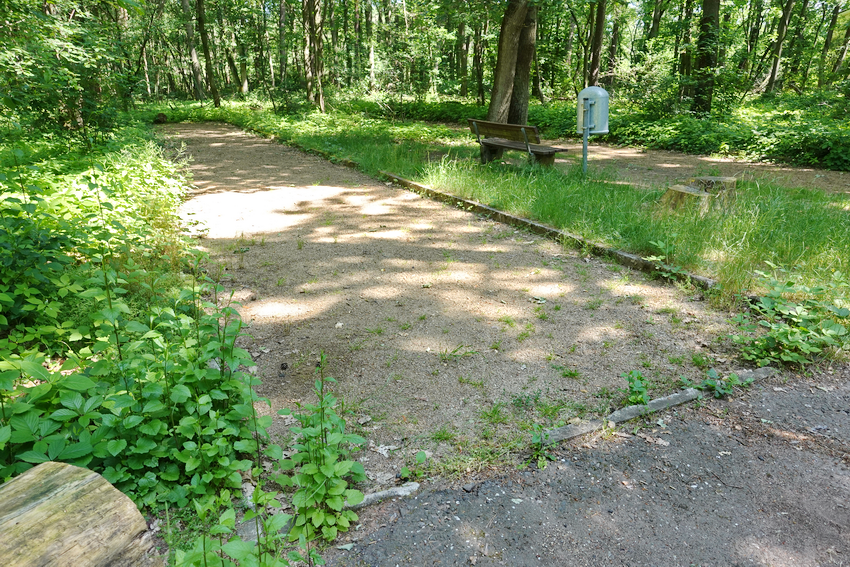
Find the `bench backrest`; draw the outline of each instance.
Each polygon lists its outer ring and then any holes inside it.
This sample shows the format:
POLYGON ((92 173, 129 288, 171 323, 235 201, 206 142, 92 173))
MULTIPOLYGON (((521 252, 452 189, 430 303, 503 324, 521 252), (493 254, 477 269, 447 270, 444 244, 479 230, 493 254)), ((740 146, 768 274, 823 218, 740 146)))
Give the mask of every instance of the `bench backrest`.
POLYGON ((497 123, 472 119, 467 119, 471 130, 478 138, 495 137, 522 142, 526 142, 526 135, 528 143, 540 144, 539 132, 536 126, 497 123), (523 134, 523 128, 525 131, 525 137, 523 134))

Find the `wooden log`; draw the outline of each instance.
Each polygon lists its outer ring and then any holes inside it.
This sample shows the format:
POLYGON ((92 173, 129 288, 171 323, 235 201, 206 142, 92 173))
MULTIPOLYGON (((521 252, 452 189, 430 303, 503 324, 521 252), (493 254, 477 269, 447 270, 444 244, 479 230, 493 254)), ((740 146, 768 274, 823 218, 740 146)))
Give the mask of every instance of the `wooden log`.
POLYGON ((0 486, 0 555, 3 567, 132 567, 164 567, 164 561, 153 549, 153 541, 147 530, 147 524, 133 502, 98 474, 86 469, 62 463, 45 462, 0 486))

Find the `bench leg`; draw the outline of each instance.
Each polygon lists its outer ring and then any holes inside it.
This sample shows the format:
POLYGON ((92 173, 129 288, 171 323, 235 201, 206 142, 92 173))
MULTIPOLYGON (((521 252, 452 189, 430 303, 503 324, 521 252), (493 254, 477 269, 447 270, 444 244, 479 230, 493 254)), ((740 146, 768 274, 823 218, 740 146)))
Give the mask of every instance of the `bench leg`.
POLYGON ((480 156, 482 164, 486 164, 491 162, 502 157, 504 149, 498 148, 492 148, 481 144, 480 149, 480 156))
POLYGON ((543 166, 549 167, 554 166, 555 154, 547 155, 540 155, 532 154, 531 158, 533 163, 537 163, 543 166))

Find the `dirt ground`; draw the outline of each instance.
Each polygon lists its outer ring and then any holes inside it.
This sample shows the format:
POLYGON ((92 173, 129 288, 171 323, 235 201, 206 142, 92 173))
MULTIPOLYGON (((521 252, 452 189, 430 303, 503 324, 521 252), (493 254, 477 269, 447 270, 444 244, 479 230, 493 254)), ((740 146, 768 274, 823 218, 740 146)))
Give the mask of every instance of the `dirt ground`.
MULTIPOLYGON (((750 162, 724 157, 682 154, 677 152, 613 146, 605 144, 591 144, 588 154, 589 164, 609 172, 621 182, 641 187, 666 186, 670 184, 683 183, 692 177, 708 175, 732 176, 745 180, 766 183, 774 183, 787 188, 805 188, 850 194, 850 172, 834 171, 812 168, 804 168, 766 163, 750 162)), ((582 145, 571 141, 558 141, 557 145, 570 148, 569 158, 581 161, 582 145)))
MULTIPOLYGON (((527 448, 530 424, 605 413, 621 404, 624 372, 640 370, 658 394, 670 392, 679 376, 700 379, 709 364, 723 374, 736 366, 725 340, 729 314, 712 311, 695 290, 677 288, 514 229, 435 202, 354 171, 220 124, 178 124, 164 128, 173 143, 185 143, 196 188, 182 211, 211 257, 210 268, 232 292, 250 334, 241 345, 251 353, 275 422, 270 433, 281 443, 288 439, 288 422, 275 411, 310 400, 316 360, 324 351, 350 426, 369 440, 368 449, 357 454, 371 480, 361 488, 368 493, 397 483, 396 475, 422 449, 443 480, 429 483, 417 500, 365 509, 360 529, 345 537, 359 543, 352 552, 328 557, 342 565, 432 564, 452 565, 489 564, 768 565, 818 565, 836 558, 849 562, 847 509, 836 507, 850 495, 850 477, 840 463, 847 435, 827 447, 814 442, 790 448, 782 435, 761 439, 755 420, 733 440, 717 445, 710 410, 683 409, 664 417, 664 432, 694 440, 663 448, 633 437, 586 440, 558 450, 560 460, 542 471, 517 473, 512 466, 527 448), (669 477, 688 469, 669 494, 657 483, 658 470, 632 466, 652 459, 669 477), (737 452, 712 461, 728 444, 768 444, 760 457, 737 452), (755 508, 762 493, 805 509, 793 517, 780 506, 755 508), (819 506, 820 488, 838 498, 825 524, 819 506), (730 541, 747 533, 746 552, 730 552, 730 541), (731 487, 699 487, 716 473, 731 487), (736 524, 711 524, 705 517, 732 518, 736 524), (772 524, 754 520, 768 508, 772 524), (626 501, 613 487, 634 490, 626 501), (436 547, 413 546, 431 537, 436 547), (700 458, 714 465, 709 476, 700 458), (613 545, 613 536, 630 542, 613 545)), ((652 166, 651 154, 606 148, 622 177, 652 166)), ((797 171, 815 187, 840 191, 839 176, 797 171)), ((673 157, 659 154, 652 175, 672 171, 687 176, 684 165, 668 169, 673 157)), ((713 165, 696 164, 693 173, 729 174, 713 165)), ((836 427, 846 427, 848 414, 836 413, 836 427)), ((722 408, 744 411, 737 400, 722 408)))

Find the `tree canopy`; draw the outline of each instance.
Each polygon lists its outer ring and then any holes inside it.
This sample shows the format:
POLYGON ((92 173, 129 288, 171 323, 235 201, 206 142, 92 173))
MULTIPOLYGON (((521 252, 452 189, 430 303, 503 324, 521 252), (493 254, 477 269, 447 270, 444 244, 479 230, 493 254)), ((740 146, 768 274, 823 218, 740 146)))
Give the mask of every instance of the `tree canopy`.
POLYGON ((116 111, 150 99, 201 99, 219 103, 220 97, 259 97, 284 106, 307 101, 324 111, 328 92, 421 100, 431 97, 473 98, 490 106, 492 119, 521 119, 529 94, 541 101, 571 98, 586 85, 598 84, 644 108, 666 112, 720 112, 752 93, 791 91, 802 93, 820 88, 846 85, 849 76, 850 8, 846 0, 815 2, 808 0, 643 0, 631 3, 614 0, 472 1, 460 4, 439 0, 268 0, 183 0, 174 3, 163 0, 8 0, 0 5, 0 92, 7 111, 19 119, 60 128, 108 127, 116 111))

